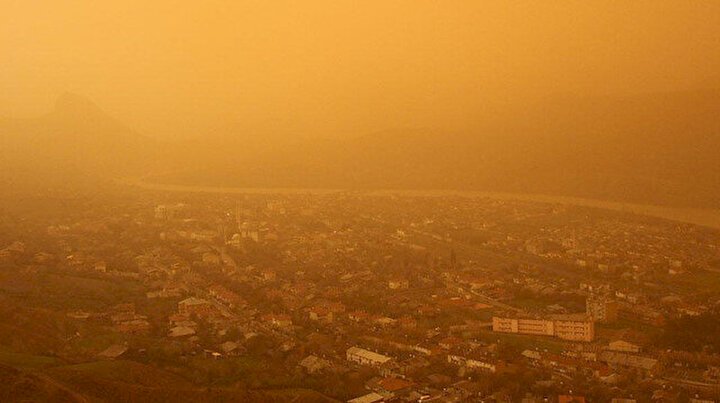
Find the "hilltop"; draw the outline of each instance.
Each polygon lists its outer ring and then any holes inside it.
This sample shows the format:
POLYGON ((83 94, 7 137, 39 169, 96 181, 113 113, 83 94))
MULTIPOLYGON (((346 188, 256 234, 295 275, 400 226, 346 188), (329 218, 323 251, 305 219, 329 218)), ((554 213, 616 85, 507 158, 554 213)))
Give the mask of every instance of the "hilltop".
POLYGON ((101 175, 122 175, 143 172, 153 163, 154 142, 137 133, 103 111, 89 99, 76 94, 66 93, 59 97, 53 110, 48 114, 34 118, 20 119, 0 118, 0 142, 2 150, 0 157, 0 168, 3 172, 0 181, 10 183, 28 181, 36 181, 53 183, 82 182, 101 175))

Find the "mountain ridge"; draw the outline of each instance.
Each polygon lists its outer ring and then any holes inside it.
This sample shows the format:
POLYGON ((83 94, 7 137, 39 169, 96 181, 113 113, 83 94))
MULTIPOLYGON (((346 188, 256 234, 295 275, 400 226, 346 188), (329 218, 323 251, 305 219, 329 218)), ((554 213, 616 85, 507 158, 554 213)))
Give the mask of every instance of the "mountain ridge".
POLYGON ((84 97, 66 93, 58 99, 55 110, 42 118, 10 122, 0 120, 0 138, 4 150, 0 162, 3 172, 24 172, 29 176, 50 172, 60 180, 99 176, 116 177, 142 176, 157 183, 217 186, 376 189, 451 189, 541 193, 656 204, 701 207, 720 204, 720 118, 720 90, 657 93, 618 97, 563 98, 537 103, 531 107, 508 109, 478 116, 473 130, 457 131, 422 128, 390 129, 352 138, 263 139, 261 133, 245 134, 236 129, 193 139, 161 142, 148 139, 127 128, 84 97))

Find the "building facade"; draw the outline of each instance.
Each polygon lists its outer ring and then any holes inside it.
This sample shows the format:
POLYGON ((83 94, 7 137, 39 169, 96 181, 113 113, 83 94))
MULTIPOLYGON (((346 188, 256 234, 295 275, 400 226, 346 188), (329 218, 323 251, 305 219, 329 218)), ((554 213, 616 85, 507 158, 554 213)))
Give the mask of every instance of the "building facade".
POLYGON ((354 362, 362 365, 379 366, 384 364, 393 359, 392 358, 378 353, 361 348, 357 347, 350 347, 346 352, 346 357, 348 361, 354 362))
POLYGON ((583 319, 574 319, 570 318, 562 319, 513 318, 509 318, 493 317, 493 331, 497 332, 557 337, 566 340, 591 342, 594 338, 595 334, 593 321, 589 318, 583 319))

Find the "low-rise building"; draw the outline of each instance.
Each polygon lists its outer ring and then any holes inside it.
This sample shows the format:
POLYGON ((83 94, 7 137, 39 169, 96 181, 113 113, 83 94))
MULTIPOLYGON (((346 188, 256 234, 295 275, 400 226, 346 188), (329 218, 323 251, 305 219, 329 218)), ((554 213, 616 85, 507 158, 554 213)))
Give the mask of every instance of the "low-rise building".
POLYGON ((184 300, 183 300, 178 303, 178 309, 179 313, 183 314, 188 315, 194 314, 200 316, 205 316, 210 315, 214 313, 215 309, 209 301, 195 297, 190 297, 184 300))
POLYGON ((640 352, 640 346, 626 341, 621 340, 617 340, 609 343, 607 349, 611 351, 631 353, 636 353, 640 352))
POLYGON ((358 347, 350 347, 346 352, 346 357, 348 361, 354 362, 362 365, 379 366, 389 362, 393 358, 375 352, 358 347))

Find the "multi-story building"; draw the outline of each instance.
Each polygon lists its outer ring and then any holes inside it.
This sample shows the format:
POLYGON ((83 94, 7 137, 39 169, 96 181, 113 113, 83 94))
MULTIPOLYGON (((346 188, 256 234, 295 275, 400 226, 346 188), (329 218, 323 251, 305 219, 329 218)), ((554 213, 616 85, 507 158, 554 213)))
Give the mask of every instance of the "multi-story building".
POLYGON ((619 307, 618 303, 607 296, 606 295, 591 293, 586 300, 586 312, 593 320, 603 322, 613 322, 617 320, 619 307))
POLYGON ((591 342, 594 338, 594 323, 590 318, 560 317, 549 319, 527 318, 507 318, 493 317, 493 331, 497 332, 547 336, 556 337, 566 340, 591 342))
POLYGON ((594 340, 594 322, 589 318, 576 319, 570 318, 565 319, 557 319, 553 321, 554 325, 555 337, 566 340, 577 341, 582 341, 589 342, 594 340))
POLYGON ((541 319, 525 318, 505 318, 493 317, 493 331, 508 333, 514 333, 534 335, 554 336, 554 325, 553 321, 541 319))

